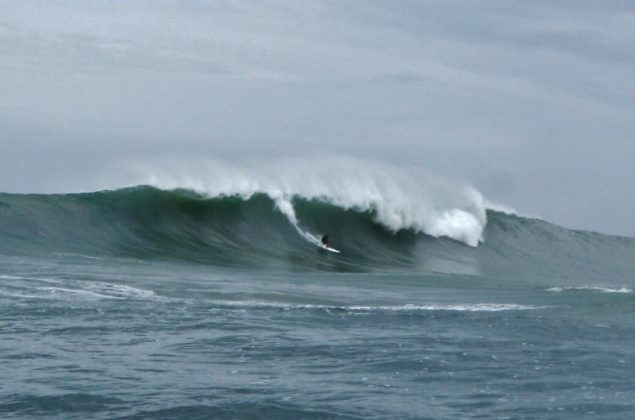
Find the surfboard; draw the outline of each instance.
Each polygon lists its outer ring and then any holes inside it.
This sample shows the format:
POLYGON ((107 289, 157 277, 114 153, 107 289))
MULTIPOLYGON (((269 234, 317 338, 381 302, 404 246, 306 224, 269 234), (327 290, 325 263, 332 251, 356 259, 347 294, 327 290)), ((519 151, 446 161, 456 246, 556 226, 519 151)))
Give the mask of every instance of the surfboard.
POLYGON ((316 236, 308 232, 306 232, 298 228, 298 231, 310 242, 327 251, 340 254, 340 251, 336 249, 322 243, 320 239, 316 236))
POLYGON ((334 253, 340 253, 340 251, 334 248, 330 247, 329 246, 324 244, 320 244, 320 246, 321 248, 334 253))

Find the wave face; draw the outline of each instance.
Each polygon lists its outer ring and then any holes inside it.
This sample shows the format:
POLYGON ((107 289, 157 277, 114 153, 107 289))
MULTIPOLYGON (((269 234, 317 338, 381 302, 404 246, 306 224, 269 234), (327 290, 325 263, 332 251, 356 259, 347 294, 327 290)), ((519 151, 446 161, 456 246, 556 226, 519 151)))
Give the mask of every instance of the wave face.
POLYGON ((301 222, 295 212, 296 203, 301 199, 329 204, 346 210, 352 209, 362 213, 371 211, 374 221, 393 232, 408 230, 436 237, 448 237, 475 247, 480 242, 486 222, 486 211, 482 195, 474 189, 413 168, 399 168, 390 165, 338 156, 323 158, 244 162, 240 165, 192 159, 185 162, 176 160, 138 162, 123 166, 114 172, 122 174, 127 186, 132 178, 138 185, 152 185, 166 190, 187 189, 204 193, 207 197, 239 196, 247 199, 257 194, 265 194, 275 201, 277 207, 294 226, 301 222))
POLYGON ((545 222, 489 210, 487 214, 488 223, 482 234, 483 242, 475 248, 458 240, 430 235, 413 226, 398 229, 385 223, 380 209, 343 207, 332 200, 298 196, 272 197, 263 192, 245 196, 208 196, 189 190, 163 190, 153 187, 141 186, 111 191, 75 194, 32 195, 0 194, 0 252, 6 255, 72 255, 90 258, 126 258, 191 262, 212 265, 291 270, 361 271, 390 270, 496 276, 521 281, 527 277, 549 279, 545 284, 554 287, 570 288, 591 284, 600 287, 619 288, 631 283, 635 265, 635 240, 588 232, 568 230, 545 222), (298 234, 295 226, 317 235, 328 232, 333 246, 341 250, 339 255, 324 252, 298 234))

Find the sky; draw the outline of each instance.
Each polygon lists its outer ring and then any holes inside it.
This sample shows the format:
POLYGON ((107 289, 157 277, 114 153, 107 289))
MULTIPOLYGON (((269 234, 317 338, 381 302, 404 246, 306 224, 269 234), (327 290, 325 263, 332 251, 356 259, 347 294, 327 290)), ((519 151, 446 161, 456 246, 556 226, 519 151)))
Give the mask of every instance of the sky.
POLYGON ((275 162, 278 157, 347 156, 399 166, 415 167, 467 183, 482 192, 486 199, 565 226, 635 237, 635 1, 450 0, 366 1, 41 1, 19 0, 0 2, 0 192, 65 192, 91 189, 118 160, 193 156, 237 163, 246 159, 275 162))

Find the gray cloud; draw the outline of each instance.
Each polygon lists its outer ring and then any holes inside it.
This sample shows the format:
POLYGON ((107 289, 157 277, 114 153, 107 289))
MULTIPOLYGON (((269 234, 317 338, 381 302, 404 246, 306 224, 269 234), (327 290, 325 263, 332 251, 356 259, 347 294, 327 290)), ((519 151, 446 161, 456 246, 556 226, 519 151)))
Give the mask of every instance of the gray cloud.
POLYGON ((232 160, 310 155, 316 151, 346 154, 403 165, 417 166, 472 183, 491 199, 565 225, 635 235, 635 196, 626 188, 635 178, 634 164, 635 100, 635 6, 630 2, 443 1, 407 1, 215 2, 193 1, 83 2, 8 2, 0 5, 0 191, 62 191, 88 188, 96 175, 119 159, 186 154, 232 160))

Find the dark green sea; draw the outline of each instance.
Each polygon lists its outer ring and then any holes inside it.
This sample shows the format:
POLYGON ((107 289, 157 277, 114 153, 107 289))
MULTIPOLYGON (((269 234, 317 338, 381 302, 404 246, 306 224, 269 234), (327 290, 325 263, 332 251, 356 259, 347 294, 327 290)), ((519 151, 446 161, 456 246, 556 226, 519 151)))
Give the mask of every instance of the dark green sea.
POLYGON ((289 197, 299 227, 317 234, 326 232, 341 255, 327 252, 305 241, 274 199, 265 194, 208 197, 188 190, 164 191, 149 186, 93 193, 40 195, 0 194, 0 418, 177 418, 181 419, 234 418, 436 418, 583 418, 632 419, 635 412, 635 239, 565 229, 544 221, 488 210, 481 243, 477 247, 440 235, 436 237, 416 229, 392 229, 381 221, 381 208, 360 209, 317 198, 289 197))

